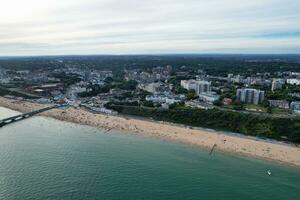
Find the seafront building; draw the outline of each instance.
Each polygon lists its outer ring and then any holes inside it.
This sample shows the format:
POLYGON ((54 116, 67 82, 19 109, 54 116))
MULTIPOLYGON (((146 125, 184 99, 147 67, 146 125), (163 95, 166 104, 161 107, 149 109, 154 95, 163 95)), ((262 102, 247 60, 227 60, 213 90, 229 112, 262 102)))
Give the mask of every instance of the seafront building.
POLYGON ((186 89, 189 90, 195 90, 196 94, 199 95, 202 93, 210 93, 211 91, 211 82, 200 80, 182 80, 181 82, 181 86, 186 89))
POLYGON ((214 102, 220 99, 220 96, 210 92, 211 93, 203 93, 199 94, 199 98, 200 100, 205 102, 208 103, 212 104, 214 102))
POLYGON ((195 80, 181 80, 181 86, 186 89, 189 90, 195 90, 196 92, 197 88, 197 81, 195 80))
POLYGON ((236 93, 237 99, 242 102, 247 103, 258 104, 262 102, 264 100, 265 92, 260 90, 249 88, 246 88, 242 89, 238 89, 236 93))
POLYGON ((223 100, 223 104, 226 105, 231 105, 233 101, 231 98, 224 98, 223 100))
POLYGON ((171 91, 171 87, 168 85, 162 82, 153 82, 155 83, 143 84, 139 84, 138 86, 139 88, 149 92, 153 94, 170 93, 171 91))
POLYGON ((293 110, 295 112, 300 113, 300 102, 299 101, 295 101, 291 103, 290 106, 291 110, 293 110))
POLYGON ((273 107, 276 107, 284 109, 289 109, 289 102, 285 100, 269 100, 269 105, 273 107))
POLYGON ((182 102, 185 100, 185 96, 183 95, 170 95, 160 94, 158 95, 147 95, 145 99, 147 100, 145 101, 151 101, 156 103, 167 104, 171 105, 172 104, 182 102))

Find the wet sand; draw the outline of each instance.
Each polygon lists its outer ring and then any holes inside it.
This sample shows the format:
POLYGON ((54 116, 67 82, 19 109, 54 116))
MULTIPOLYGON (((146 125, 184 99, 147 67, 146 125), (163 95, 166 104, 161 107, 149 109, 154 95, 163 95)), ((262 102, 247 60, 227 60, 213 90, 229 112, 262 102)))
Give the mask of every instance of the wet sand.
MULTIPOLYGON (((213 131, 193 129, 172 125, 168 123, 161 123, 138 119, 134 119, 126 117, 102 115, 103 114, 95 114, 82 109, 69 108, 65 110, 55 109, 45 112, 39 115, 49 117, 64 121, 72 122, 104 129, 107 134, 112 129, 121 130, 125 133, 129 133, 149 137, 155 137, 160 139, 173 141, 191 145, 211 150, 214 145, 214 151, 220 151, 237 154, 253 157, 261 159, 270 160, 295 166, 300 167, 300 148, 298 147, 285 144, 273 143, 267 141, 255 140, 255 138, 247 137, 241 137, 230 135, 224 133, 213 131)), ((0 97, 0 106, 23 112, 27 112, 46 107, 47 105, 33 103, 9 99, 0 97)))

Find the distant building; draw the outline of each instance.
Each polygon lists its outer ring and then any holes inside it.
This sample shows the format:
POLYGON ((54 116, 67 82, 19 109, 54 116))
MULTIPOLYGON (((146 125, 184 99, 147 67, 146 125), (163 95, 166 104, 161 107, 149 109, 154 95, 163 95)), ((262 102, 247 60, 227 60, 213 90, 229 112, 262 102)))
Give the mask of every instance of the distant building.
POLYGON ((280 89, 282 89, 282 87, 284 83, 285 82, 281 79, 273 79, 272 84, 271 90, 274 91, 280 89))
POLYGON ((160 106, 164 109, 169 109, 169 104, 165 103, 164 103, 160 106))
POLYGON ((181 86, 186 89, 189 90, 195 90, 196 94, 198 95, 202 93, 210 93, 211 91, 211 82, 200 80, 182 80, 181 82, 181 86))
POLYGON ((300 97, 300 93, 289 93, 288 95, 292 97, 300 97))
POLYGON ((251 85, 252 81, 253 81, 252 77, 247 77, 244 81, 247 85, 251 85))
POLYGON ((229 79, 233 78, 233 74, 231 73, 232 74, 228 74, 227 77, 229 79))
POLYGON ((284 109, 289 109, 289 102, 285 100, 269 100, 269 102, 270 106, 275 107, 281 108, 284 109))
POLYGON ((163 95, 150 95, 146 96, 146 101, 152 101, 152 102, 164 104, 164 103, 168 104, 172 104, 182 102, 185 100, 185 96, 183 95, 165 95, 161 94, 163 95))
POLYGON ((224 98, 223 100, 223 104, 226 105, 231 105, 233 101, 232 100, 231 98, 224 98))
POLYGON ((290 107, 293 111, 298 112, 300 113, 300 102, 294 101, 296 102, 292 102, 290 105, 290 107))
POLYGON ((186 89, 189 90, 195 90, 196 92, 197 88, 197 81, 195 80, 181 80, 181 86, 186 89))
POLYGON ((205 102, 210 103, 212 104, 213 102, 219 100, 220 98, 220 96, 212 93, 200 93, 199 95, 199 99, 205 102))
POLYGON ((185 102, 185 105, 188 107, 195 108, 206 109, 204 110, 214 109, 214 106, 213 105, 198 101, 199 100, 191 100, 193 101, 189 101, 185 102))
POLYGON ((141 84, 138 86, 139 88, 154 94, 165 93, 169 93, 171 90, 169 86, 168 85, 161 82, 157 82, 155 83, 145 84, 141 84))
POLYGON ((243 88, 245 89, 238 89, 236 95, 238 100, 242 102, 249 103, 258 104, 262 102, 264 100, 265 92, 260 90, 248 88, 243 88))
POLYGON ((112 115, 116 115, 119 113, 117 112, 103 107, 97 108, 99 107, 85 106, 95 112, 103 113, 105 114, 112 115))
POLYGON ((300 79, 287 79, 287 84, 296 85, 300 85, 300 79))
POLYGON ((202 93, 210 93, 211 91, 211 82, 205 81, 199 81, 198 83, 198 87, 196 91, 196 92, 198 95, 202 93))
POLYGON ((263 85, 265 81, 266 80, 260 77, 251 77, 250 80, 250 85, 263 85))
POLYGON ((244 78, 244 77, 240 75, 236 75, 233 79, 232 77, 233 80, 231 80, 235 83, 242 83, 242 82, 244 78))
POLYGON ((178 76, 186 76, 190 73, 187 71, 178 71, 174 73, 178 76))
POLYGON ((84 80, 84 81, 88 82, 90 78, 91 73, 90 70, 86 70, 84 74, 84 78, 83 76, 84 80))
POLYGON ((37 103, 46 104, 50 104, 51 102, 51 100, 46 98, 40 98, 36 100, 37 103))

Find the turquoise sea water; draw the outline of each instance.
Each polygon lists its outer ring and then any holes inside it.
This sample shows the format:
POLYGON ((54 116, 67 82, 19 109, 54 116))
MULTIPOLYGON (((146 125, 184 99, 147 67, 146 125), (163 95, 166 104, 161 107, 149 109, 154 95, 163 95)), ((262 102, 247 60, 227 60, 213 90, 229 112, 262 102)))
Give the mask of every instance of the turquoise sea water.
MULTIPOLYGON (((0 128, 0 199, 103 199, 199 199, 208 200, 213 199, 232 200, 236 199, 241 200, 262 200, 266 199, 279 200, 298 200, 300 196, 300 170, 263 161, 218 153, 209 156, 207 151, 184 145, 152 139, 122 134, 114 131, 105 135, 103 130, 82 126, 41 117, 34 117, 23 121, 0 128), (266 176, 266 170, 270 168, 274 175, 266 176)), ((3 118, 17 113, 0 107, 0 118, 3 118)))

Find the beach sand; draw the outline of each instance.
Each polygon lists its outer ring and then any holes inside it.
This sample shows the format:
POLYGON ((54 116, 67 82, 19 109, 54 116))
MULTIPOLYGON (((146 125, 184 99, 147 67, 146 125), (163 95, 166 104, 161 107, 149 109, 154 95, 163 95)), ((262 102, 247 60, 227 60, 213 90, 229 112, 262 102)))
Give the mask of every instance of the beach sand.
MULTIPOLYGON (((263 159, 270 160, 299 167, 300 167, 300 148, 295 146, 284 144, 267 142, 250 137, 241 137, 227 134, 215 131, 193 129, 177 126, 171 124, 154 122, 150 121, 117 116, 111 116, 99 114, 94 114, 83 109, 70 108, 65 110, 55 109, 45 112, 40 115, 49 117, 64 121, 72 122, 104 129, 109 130, 113 129, 117 130, 121 130, 125 132, 143 136, 160 138, 160 139, 178 142, 204 148, 210 149, 214 146, 216 151, 220 151, 237 154, 263 159)), ((27 112, 46 107, 47 105, 33 103, 9 99, 0 97, 0 106, 23 112, 27 112)))

